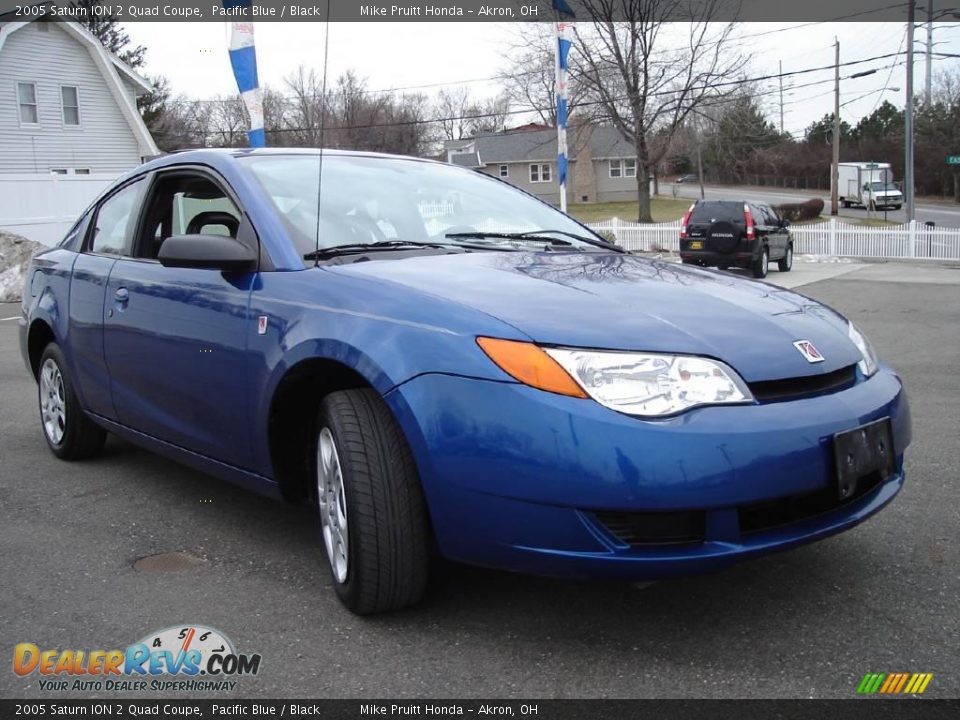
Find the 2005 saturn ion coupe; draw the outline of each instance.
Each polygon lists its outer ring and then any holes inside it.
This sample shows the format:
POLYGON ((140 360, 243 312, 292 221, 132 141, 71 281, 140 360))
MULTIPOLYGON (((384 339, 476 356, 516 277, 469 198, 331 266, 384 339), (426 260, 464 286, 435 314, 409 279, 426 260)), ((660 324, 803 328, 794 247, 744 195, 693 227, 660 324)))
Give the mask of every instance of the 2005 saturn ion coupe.
POLYGON ((20 333, 24 360, 38 382, 41 426, 52 453, 69 461, 99 452, 107 432, 267 495, 315 503, 333 584, 344 605, 360 614, 410 605, 423 596, 431 556, 529 573, 592 579, 649 580, 721 567, 741 559, 806 543, 852 527, 886 505, 903 485, 903 454, 911 433, 907 398, 897 374, 879 363, 868 340, 838 312, 802 296, 734 275, 631 256, 555 209, 496 178, 436 162, 348 152, 204 150, 174 154, 143 165, 109 189, 85 212, 59 246, 36 256, 27 276, 20 333))

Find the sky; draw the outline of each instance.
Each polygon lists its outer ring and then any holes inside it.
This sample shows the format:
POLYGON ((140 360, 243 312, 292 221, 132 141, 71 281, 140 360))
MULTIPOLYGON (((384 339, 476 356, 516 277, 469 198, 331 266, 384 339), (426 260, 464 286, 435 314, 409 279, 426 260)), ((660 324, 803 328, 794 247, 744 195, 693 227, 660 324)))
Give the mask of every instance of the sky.
MULTIPOLYGON (((367 80, 368 89, 419 88, 428 95, 464 84, 477 99, 497 95, 499 84, 488 79, 507 68, 505 54, 522 30, 522 23, 363 23, 333 23, 330 27, 329 81, 350 68, 367 80)), ((840 41, 841 63, 904 50, 905 23, 839 23, 742 23, 738 29, 738 49, 753 56, 748 72, 751 77, 776 74, 782 61, 784 73, 834 64, 834 38, 840 41)), ((148 47, 146 73, 166 75, 174 93, 202 99, 236 92, 227 54, 227 23, 131 23, 124 24, 133 41, 148 47)), ((284 90, 284 79, 300 65, 323 71, 324 23, 254 23, 261 84, 284 90)), ((904 105, 906 72, 901 57, 841 68, 841 117, 853 126, 885 99, 900 107, 904 105), (854 79, 842 79, 848 74, 876 68, 876 74, 854 79)), ((784 78, 784 130, 801 137, 804 128, 833 110, 833 68, 828 70, 784 78)), ((960 53, 960 26, 934 24, 935 52, 960 53)), ((915 93, 923 93, 926 30, 922 28, 916 32, 915 93)), ((771 121, 779 126, 780 102, 778 86, 773 80, 759 98, 771 121)), ((934 76, 945 69, 960 73, 960 59, 933 59, 934 76)))

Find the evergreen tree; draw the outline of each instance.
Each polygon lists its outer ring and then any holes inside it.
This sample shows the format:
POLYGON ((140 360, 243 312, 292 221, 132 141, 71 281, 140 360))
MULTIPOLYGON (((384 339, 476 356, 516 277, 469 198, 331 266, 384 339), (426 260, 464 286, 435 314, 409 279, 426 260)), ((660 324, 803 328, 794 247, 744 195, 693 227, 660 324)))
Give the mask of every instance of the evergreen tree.
POLYGON ((146 47, 139 45, 133 45, 132 41, 117 19, 111 15, 96 15, 91 11, 94 6, 106 7, 102 0, 75 0, 70 6, 84 9, 87 11, 77 20, 98 39, 103 46, 132 68, 141 68, 145 62, 146 47))

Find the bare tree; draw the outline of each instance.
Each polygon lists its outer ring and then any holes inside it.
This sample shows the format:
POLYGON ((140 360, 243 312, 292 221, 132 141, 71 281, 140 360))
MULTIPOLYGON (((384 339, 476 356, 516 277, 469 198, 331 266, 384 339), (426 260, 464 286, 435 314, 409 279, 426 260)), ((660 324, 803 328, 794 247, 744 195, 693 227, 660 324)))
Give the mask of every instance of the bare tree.
POLYGON ((724 0, 581 0, 590 21, 578 23, 576 48, 577 78, 584 87, 588 98, 634 147, 637 155, 638 221, 651 222, 650 199, 648 177, 669 150, 673 138, 692 111, 702 104, 723 94, 726 88, 718 83, 735 76, 746 65, 748 58, 734 48, 731 36, 736 24, 714 22, 726 8, 724 0))
POLYGON ((442 89, 438 94, 434 110, 439 120, 438 125, 443 138, 449 140, 459 140, 481 134, 503 131, 510 107, 508 98, 504 95, 484 100, 475 100, 468 89, 462 85, 451 89, 442 89))
POLYGON ((285 133, 285 145, 305 147, 320 147, 320 132, 325 104, 323 96, 322 78, 312 69, 307 69, 301 64, 294 72, 285 79, 285 83, 291 95, 288 99, 290 126, 289 132, 285 133))
MULTIPOLYGON (((536 114, 542 123, 551 126, 556 126, 556 83, 555 50, 556 37, 553 25, 545 23, 523 23, 520 30, 514 37, 506 54, 507 63, 502 72, 504 95, 512 108, 528 110, 536 114)), ((577 106, 585 91, 575 73, 568 80, 568 104, 571 116, 578 111, 577 106)))

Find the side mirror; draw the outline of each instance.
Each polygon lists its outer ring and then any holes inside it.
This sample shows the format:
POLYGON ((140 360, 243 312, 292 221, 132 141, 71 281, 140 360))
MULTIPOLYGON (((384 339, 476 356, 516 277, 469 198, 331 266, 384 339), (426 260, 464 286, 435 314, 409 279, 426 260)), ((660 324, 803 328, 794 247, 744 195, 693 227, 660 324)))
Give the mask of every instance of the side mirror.
POLYGON ((782 222, 782 227, 789 227, 791 224, 791 220, 787 219, 783 219, 782 222))
POLYGON ((240 272, 256 270, 258 257, 252 249, 233 238, 215 235, 191 234, 170 237, 163 241, 157 258, 164 267, 197 268, 240 272))

